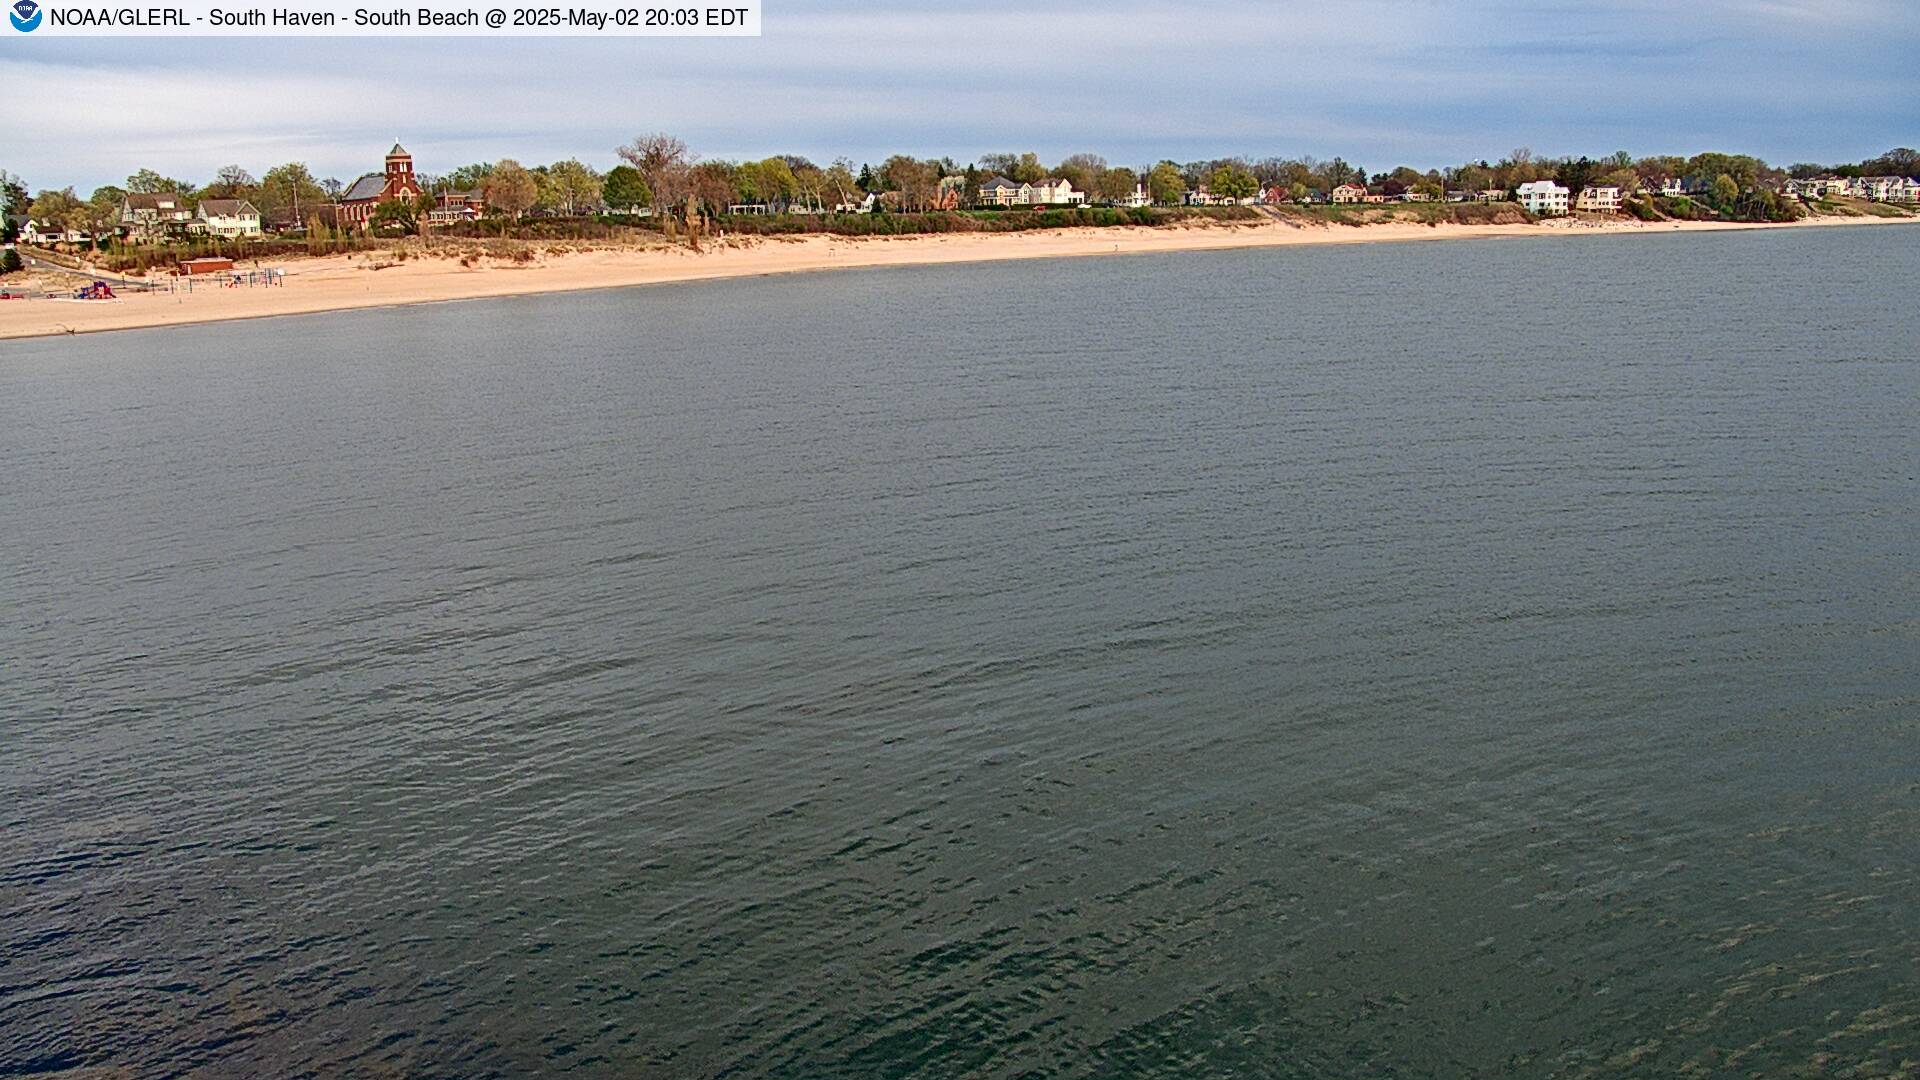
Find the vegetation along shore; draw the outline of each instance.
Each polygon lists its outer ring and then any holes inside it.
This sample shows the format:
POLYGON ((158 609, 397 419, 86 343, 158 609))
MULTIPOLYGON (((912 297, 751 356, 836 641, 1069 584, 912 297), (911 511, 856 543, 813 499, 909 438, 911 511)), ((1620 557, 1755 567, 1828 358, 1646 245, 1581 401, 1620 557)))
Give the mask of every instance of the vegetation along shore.
POLYGON ((276 166, 257 180, 241 166, 224 166, 211 184, 196 186, 143 169, 82 199, 71 188, 39 190, 0 169, 6 212, 0 252, 0 338, 135 328, 378 306, 840 268, 1290 245, 1461 238, 1617 234, 1920 221, 1920 155, 1904 148, 1858 163, 1778 169, 1752 157, 1711 153, 1691 157, 1539 159, 1526 151, 1444 170, 1368 172, 1338 159, 1235 159, 1116 168, 1095 155, 1076 155, 1048 168, 1034 154, 990 154, 969 165, 899 156, 874 167, 779 156, 755 162, 702 161, 677 138, 651 134, 617 149, 623 163, 603 173, 574 159, 532 169, 507 160, 424 174, 397 143, 380 167, 348 183, 317 179, 299 162, 276 166))

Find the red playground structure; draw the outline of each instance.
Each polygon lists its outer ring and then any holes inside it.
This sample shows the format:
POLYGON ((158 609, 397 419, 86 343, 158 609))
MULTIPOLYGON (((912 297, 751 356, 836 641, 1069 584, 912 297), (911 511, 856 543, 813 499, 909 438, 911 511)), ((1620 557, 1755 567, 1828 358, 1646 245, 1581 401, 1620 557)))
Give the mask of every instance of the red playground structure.
POLYGON ((75 298, 81 300, 96 300, 115 299, 115 295, 110 285, 101 280, 95 280, 92 284, 81 288, 76 291, 75 298))

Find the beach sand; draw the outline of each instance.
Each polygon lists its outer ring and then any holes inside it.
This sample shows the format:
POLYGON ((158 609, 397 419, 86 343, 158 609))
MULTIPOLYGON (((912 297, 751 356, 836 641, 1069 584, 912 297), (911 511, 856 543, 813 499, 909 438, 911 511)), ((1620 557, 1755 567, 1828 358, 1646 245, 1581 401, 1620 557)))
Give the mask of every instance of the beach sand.
POLYGON ((525 265, 493 260, 469 268, 452 259, 414 258, 393 264, 390 256, 367 254, 283 261, 285 285, 271 288, 225 288, 201 280, 193 293, 128 294, 114 301, 0 300, 0 339, 143 328, 409 304, 822 270, 1018 259, 1238 249, 1273 246, 1428 241, 1470 238, 1644 234, 1741 229, 1920 223, 1920 218, 1898 219, 1829 217, 1779 225, 1700 223, 1600 223, 1579 219, 1508 225, 1375 224, 1360 226, 1302 225, 1274 222, 1191 225, 1155 228, 1086 228, 1013 233, 955 234, 885 238, 802 237, 736 240, 701 253, 661 246, 605 249, 546 256, 525 265))

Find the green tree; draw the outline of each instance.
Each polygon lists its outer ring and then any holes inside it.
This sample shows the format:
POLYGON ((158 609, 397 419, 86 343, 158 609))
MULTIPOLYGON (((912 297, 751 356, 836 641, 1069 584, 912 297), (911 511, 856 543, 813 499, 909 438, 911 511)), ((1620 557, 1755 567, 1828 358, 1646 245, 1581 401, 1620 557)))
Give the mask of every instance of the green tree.
POLYGON ((72 188, 42 190, 30 206, 30 216, 33 220, 45 222, 62 230, 83 230, 87 227, 88 205, 79 199, 72 188))
POLYGON ((1596 177, 1603 173, 1603 167, 1589 158, 1583 157, 1576 160, 1570 160, 1560 163, 1555 172, 1555 181, 1567 188, 1574 198, 1593 183, 1596 177))
POLYGON ((23 260, 16 249, 9 247, 0 252, 0 276, 19 272, 24 268, 23 260))
POLYGON ((645 181, 636 168, 623 164, 614 168, 607 173, 602 184, 602 198, 610 209, 618 213, 625 213, 637 208, 643 208, 652 206, 652 194, 645 181))
POLYGON ((1155 203, 1164 205, 1179 203, 1187 190, 1185 181, 1178 166, 1170 161, 1162 161, 1154 166, 1150 172, 1147 183, 1150 196, 1155 203))
POLYGON ((1213 170, 1208 177, 1208 190, 1215 196, 1238 200, 1252 197, 1258 190, 1258 181, 1249 170, 1237 165, 1223 165, 1213 170))
POLYGON ((87 228, 96 234, 96 239, 103 233, 111 232, 117 228, 120 222, 125 192, 116 186, 105 185, 94 190, 88 199, 87 228))
POLYGON ((535 204, 538 194, 536 182, 531 174, 515 160, 504 159, 493 167, 485 183, 485 202, 489 208, 496 209, 516 221, 535 204))
POLYGON ((297 223, 304 220, 309 210, 327 201, 326 192, 303 162, 291 162, 269 169, 263 177, 253 200, 265 220, 279 218, 297 223))
POLYGON ((1711 191, 1712 201, 1716 208, 1724 210, 1732 208, 1738 199, 1741 191, 1739 184, 1732 176, 1723 173, 1716 177, 1712 184, 1711 191))
POLYGON ((185 196, 192 190, 192 185, 159 174, 153 170, 144 168, 127 177, 126 190, 135 193, 175 193, 185 196))
POLYGON ((603 179, 597 171, 577 160, 572 158, 552 164, 548 169, 548 175, 560 209, 571 216, 599 203, 603 192, 603 179))
POLYGON ((394 198, 381 201, 375 206, 369 219, 369 226, 374 232, 397 235, 414 234, 419 231, 419 220, 414 204, 409 200, 394 198))
POLYGON ((1101 173, 1098 185, 1098 194, 1104 201, 1115 202, 1125 199, 1134 194, 1139 182, 1138 176, 1133 170, 1122 167, 1108 169, 1101 173))

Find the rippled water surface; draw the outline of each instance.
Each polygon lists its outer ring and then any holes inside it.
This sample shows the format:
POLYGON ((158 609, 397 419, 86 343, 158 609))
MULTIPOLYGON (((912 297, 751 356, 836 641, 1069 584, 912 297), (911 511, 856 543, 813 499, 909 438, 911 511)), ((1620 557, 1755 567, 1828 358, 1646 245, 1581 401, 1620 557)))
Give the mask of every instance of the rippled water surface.
POLYGON ((1903 1076, 1920 1067, 1920 229, 1879 228, 1198 254, 839 273, 0 343, 0 1074, 503 1077, 1306 1077, 1903 1076))

